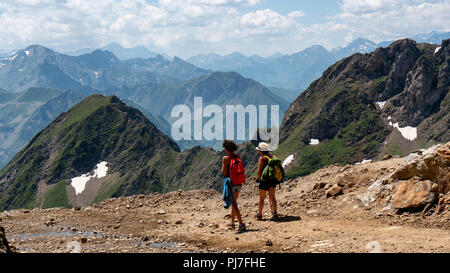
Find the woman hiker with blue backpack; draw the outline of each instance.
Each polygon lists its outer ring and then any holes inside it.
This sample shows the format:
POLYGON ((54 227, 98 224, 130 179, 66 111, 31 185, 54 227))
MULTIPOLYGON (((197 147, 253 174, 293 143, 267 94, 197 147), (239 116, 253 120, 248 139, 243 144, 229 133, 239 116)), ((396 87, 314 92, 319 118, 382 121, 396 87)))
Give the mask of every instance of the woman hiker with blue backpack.
MULTIPOLYGON (((239 225, 236 232, 240 233, 246 231, 246 227, 242 220, 241 214, 237 204, 237 200, 240 192, 242 188, 242 184, 245 183, 246 176, 243 163, 240 157, 235 153, 238 147, 233 141, 225 140, 222 145, 227 155, 223 157, 222 162, 222 172, 225 177, 224 190, 224 200, 229 198, 225 196, 231 191, 232 194, 228 194, 231 200, 231 222, 227 225, 231 229, 235 229, 235 218, 237 218, 239 225)), ((227 201, 225 207, 227 208, 227 201)))
POLYGON ((258 212, 256 215, 257 220, 262 220, 262 214, 264 203, 268 192, 269 197, 269 201, 272 214, 272 220, 278 220, 279 216, 277 210, 277 201, 275 195, 275 191, 276 187, 282 180, 284 176, 284 170, 282 166, 281 161, 277 157, 270 154, 269 149, 269 144, 262 142, 255 148, 259 152, 260 156, 258 163, 257 180, 259 183, 259 201, 258 212))

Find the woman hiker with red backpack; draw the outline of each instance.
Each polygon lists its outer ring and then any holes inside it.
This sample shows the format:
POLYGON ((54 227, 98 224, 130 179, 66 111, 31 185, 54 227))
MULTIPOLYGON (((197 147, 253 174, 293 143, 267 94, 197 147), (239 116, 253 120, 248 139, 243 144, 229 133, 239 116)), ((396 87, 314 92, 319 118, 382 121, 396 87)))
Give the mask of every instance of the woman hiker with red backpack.
POLYGON ((246 231, 246 227, 242 220, 241 214, 237 204, 237 200, 240 192, 242 188, 242 184, 245 183, 245 175, 244 166, 240 157, 235 153, 238 147, 233 141, 225 140, 222 145, 227 155, 223 157, 222 162, 222 172, 224 176, 230 178, 231 182, 231 187, 233 195, 233 202, 231 208, 231 221, 228 225, 229 228, 234 229, 235 227, 235 218, 237 218, 239 224, 237 232, 242 232, 246 231))

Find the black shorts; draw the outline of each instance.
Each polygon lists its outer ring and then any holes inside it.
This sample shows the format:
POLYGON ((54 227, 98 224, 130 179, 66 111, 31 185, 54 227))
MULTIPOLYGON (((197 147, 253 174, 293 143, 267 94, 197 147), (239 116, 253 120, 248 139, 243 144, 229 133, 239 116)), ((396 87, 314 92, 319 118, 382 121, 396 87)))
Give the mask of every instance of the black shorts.
POLYGON ((276 186, 278 183, 279 182, 275 179, 271 179, 273 180, 264 181, 260 181, 259 184, 259 189, 261 190, 268 191, 270 187, 271 188, 276 188, 276 186))

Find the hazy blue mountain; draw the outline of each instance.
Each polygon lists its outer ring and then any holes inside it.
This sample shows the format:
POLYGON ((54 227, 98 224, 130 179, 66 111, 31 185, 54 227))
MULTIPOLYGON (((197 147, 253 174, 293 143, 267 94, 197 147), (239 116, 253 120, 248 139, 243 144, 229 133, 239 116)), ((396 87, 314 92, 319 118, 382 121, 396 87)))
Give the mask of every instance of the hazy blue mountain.
POLYGON ((220 106, 231 105, 247 105, 251 104, 258 105, 280 105, 280 111, 284 111, 290 104, 280 97, 275 95, 268 89, 252 79, 246 78, 235 72, 216 72, 211 74, 200 77, 179 82, 154 85, 144 85, 107 90, 105 94, 116 94, 119 98, 130 100, 141 106, 154 115, 163 117, 169 121, 171 112, 173 106, 180 104, 185 104, 193 108, 193 101, 194 97, 202 97, 204 105, 215 104, 220 106))
POLYGON ((0 50, 0 58, 4 58, 9 57, 15 53, 17 51, 15 50, 0 50))
POLYGON ((261 65, 261 62, 248 57, 238 52, 235 52, 230 54, 223 56, 216 54, 204 54, 196 56, 190 57, 187 61, 197 66, 207 69, 226 72, 233 71, 237 72, 252 66, 261 65))
POLYGON ((156 61, 149 59, 135 59, 135 62, 121 61, 110 51, 96 50, 90 53, 77 56, 64 55, 42 46, 34 45, 19 51, 12 56, 0 59, 0 87, 11 92, 20 92, 32 87, 39 87, 63 89, 75 89, 87 94, 92 94, 107 88, 139 85, 144 84, 154 84, 194 78, 211 72, 196 67, 177 58, 172 61, 168 61, 160 56, 155 57, 156 61), (149 70, 147 64, 161 62, 149 70), (138 66, 139 62, 145 65, 138 66))
MULTIPOLYGON (((179 82, 154 85, 143 85, 130 88, 118 88, 105 91, 105 95, 109 95, 114 94, 123 100, 129 100, 137 104, 153 115, 162 117, 171 123, 175 121, 171 116, 172 108, 176 105, 183 104, 189 106, 192 112, 194 97, 202 97, 204 107, 211 104, 219 105, 223 108, 227 105, 269 105, 270 112, 270 105, 279 105, 280 115, 280 121, 285 111, 289 106, 289 102, 274 94, 271 91, 252 79, 245 78, 235 72, 216 72, 205 76, 179 82)), ((183 148, 189 148, 198 145, 206 147, 220 148, 217 141, 202 141, 198 142, 190 141, 176 142, 183 148)))
POLYGON ((263 64, 267 64, 270 63, 278 58, 282 57, 284 55, 280 53, 276 53, 269 57, 264 57, 257 55, 251 55, 249 58, 253 60, 263 64))
MULTIPOLYGON (((419 43, 423 43, 440 44, 442 43, 442 41, 450 38, 450 32, 442 32, 434 31, 432 32, 415 35, 411 37, 409 37, 419 43)), ((377 47, 386 47, 393 43, 395 41, 383 41, 378 44, 377 47)))
POLYGON ((290 103, 294 101, 300 94, 304 90, 298 90, 286 89, 275 87, 267 87, 271 92, 289 102, 290 103))
POLYGON ((323 71, 335 61, 333 57, 324 47, 316 45, 294 54, 282 56, 269 64, 265 67, 268 74, 257 75, 256 71, 251 71, 247 76, 251 77, 267 86, 281 87, 287 89, 305 90, 309 85, 312 82, 321 76, 323 71))
POLYGON ((80 92, 70 90, 64 91, 54 89, 36 88, 31 88, 23 92, 17 93, 9 93, 0 89, 0 168, 6 165, 17 152, 27 143, 28 143, 35 134, 47 126, 52 120, 78 102, 84 97, 80 92))
POLYGON ((249 77, 257 81, 266 86, 273 86, 286 89, 305 89, 314 80, 319 77, 324 70, 335 61, 325 48, 318 46, 313 46, 297 53, 289 55, 276 54, 270 57, 266 58, 256 55, 248 57, 238 52, 223 56, 216 54, 199 55, 191 57, 187 61, 199 67, 216 71, 235 71, 246 77, 249 77))
POLYGON ((81 48, 83 49, 67 50, 60 50, 56 49, 55 51, 57 51, 63 54, 65 54, 71 56, 77 56, 86 54, 90 53, 95 50, 89 48, 81 48))
POLYGON ((85 66, 90 69, 96 70, 100 70, 105 69, 116 64, 120 62, 118 58, 110 51, 104 50, 95 50, 95 51, 75 57, 79 62, 85 66))
POLYGON ((156 57, 147 59, 139 58, 128 60, 121 62, 132 67, 140 71, 148 71, 159 75, 163 75, 170 78, 180 80, 184 80, 201 76, 206 75, 212 73, 212 71, 199 68, 175 56, 172 61, 165 59, 162 55, 158 54, 156 57))
POLYGON ((420 34, 412 37, 412 39, 419 43, 423 43, 440 44, 442 43, 442 41, 450 38, 450 32, 440 32, 435 31, 425 34, 420 34))
POLYGON ((132 48, 128 48, 124 47, 119 44, 115 43, 112 43, 108 45, 101 48, 103 50, 105 50, 113 52, 120 60, 124 60, 136 58, 153 58, 157 56, 158 54, 147 49, 146 47, 142 46, 137 46, 132 48))
POLYGON ((336 61, 354 54, 355 53, 369 53, 373 51, 377 48, 377 44, 369 40, 362 38, 358 38, 345 47, 340 47, 333 49, 330 53, 332 54, 336 61))

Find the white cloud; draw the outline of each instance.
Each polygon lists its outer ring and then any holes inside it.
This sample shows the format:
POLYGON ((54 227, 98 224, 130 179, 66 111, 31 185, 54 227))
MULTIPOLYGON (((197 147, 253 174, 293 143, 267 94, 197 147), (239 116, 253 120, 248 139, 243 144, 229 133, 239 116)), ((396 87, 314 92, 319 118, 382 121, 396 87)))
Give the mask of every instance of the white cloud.
POLYGON ((112 42, 118 42, 125 46, 145 45, 151 49, 184 57, 200 53, 215 52, 224 54, 237 50, 249 55, 254 54, 269 55, 278 51, 285 53, 294 52, 315 44, 321 44, 328 48, 345 45, 357 37, 364 37, 377 42, 435 30, 449 30, 450 0, 439 1, 425 0, 343 0, 339 2, 340 12, 323 23, 311 25, 302 25, 302 20, 305 15, 302 10, 293 10, 285 15, 270 9, 260 9, 258 5, 265 1, 259 0, 161 0, 152 4, 144 0, 105 0, 99 1, 77 0, 16 0, 6 1, 0 0, 0 49, 16 49, 37 43, 56 48, 69 48, 100 47, 112 42))
POLYGON ((441 1, 431 0, 413 0, 409 1, 401 0, 343 0, 341 6, 342 12, 335 17, 333 21, 340 24, 344 25, 348 32, 353 37, 363 36, 379 42, 383 40, 400 38, 434 30, 449 30, 450 10, 450 0, 441 1))

